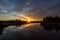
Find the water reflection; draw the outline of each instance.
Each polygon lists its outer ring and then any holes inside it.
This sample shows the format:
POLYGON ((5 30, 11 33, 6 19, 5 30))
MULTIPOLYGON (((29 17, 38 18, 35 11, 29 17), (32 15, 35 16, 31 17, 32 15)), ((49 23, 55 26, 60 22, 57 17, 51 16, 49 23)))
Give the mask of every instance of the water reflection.
POLYGON ((53 31, 52 32, 50 31, 48 32, 43 29, 40 25, 39 23, 35 23, 33 24, 29 24, 21 25, 20 27, 12 26, 7 27, 9 28, 4 29, 5 33, 4 32, 0 39, 9 40, 35 40, 33 39, 40 40, 50 40, 48 39, 53 40, 57 39, 58 40, 60 36, 60 31, 57 32, 53 31))
POLYGON ((31 23, 31 24, 27 24, 16 27, 17 26, 10 26, 4 29, 3 34, 10 33, 8 32, 14 31, 12 32, 20 31, 18 32, 24 31, 22 32, 27 31, 34 31, 38 29, 43 29, 41 28, 39 23, 33 23, 35 24, 31 23))
POLYGON ((26 28, 30 29, 31 27, 35 27, 33 26, 38 24, 36 23, 33 24, 33 23, 29 24, 25 24, 17 27, 15 26, 10 26, 6 28, 5 28, 3 33, 6 33, 8 31, 17 31, 26 30, 26 28))
POLYGON ((29 24, 27 24, 20 26, 20 29, 23 29, 30 26, 35 25, 31 23, 29 24))
POLYGON ((39 25, 40 27, 40 24, 38 23, 32 23, 28 24, 22 25, 19 27, 20 29, 23 28, 21 29, 33 27, 39 25))

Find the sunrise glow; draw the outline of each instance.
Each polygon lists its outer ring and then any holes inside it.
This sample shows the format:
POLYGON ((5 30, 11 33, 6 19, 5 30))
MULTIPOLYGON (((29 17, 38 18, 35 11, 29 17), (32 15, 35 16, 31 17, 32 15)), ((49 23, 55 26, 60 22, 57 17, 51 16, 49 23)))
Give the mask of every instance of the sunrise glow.
POLYGON ((30 18, 29 20, 26 21, 31 22, 30 18))
POLYGON ((21 20, 29 22, 34 21, 35 21, 35 19, 31 17, 29 17, 23 14, 16 16, 21 20))

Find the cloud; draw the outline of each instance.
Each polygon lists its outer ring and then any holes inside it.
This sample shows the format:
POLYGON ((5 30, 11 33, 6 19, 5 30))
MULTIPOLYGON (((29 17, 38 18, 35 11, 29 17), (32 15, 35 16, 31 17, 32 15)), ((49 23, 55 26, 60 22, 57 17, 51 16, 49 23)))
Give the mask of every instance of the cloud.
POLYGON ((15 2, 17 0, 1 0, 0 3, 0 10, 7 10, 9 12, 13 12, 14 11, 16 7, 15 2))
POLYGON ((2 12, 7 13, 9 11, 3 10, 1 10, 2 12))
POLYGON ((60 0, 0 0, 0 10, 2 10, 2 12, 6 13, 14 16, 24 14, 26 16, 30 16, 34 18, 40 18, 45 16, 49 16, 52 15, 52 16, 56 15, 60 15, 60 0), (7 13, 7 12, 8 12, 9 13, 7 13), (15 14, 14 15, 14 13, 15 13, 15 14))
MULTIPOLYGON (((19 6, 16 10, 20 12, 20 11, 24 11, 26 8, 26 11, 24 12, 28 12, 29 16, 30 14, 31 12, 32 13, 36 15, 37 14, 38 15, 39 13, 40 17, 42 15, 43 16, 52 15, 57 13, 58 14, 60 8, 60 4, 59 0, 39 0, 41 1, 37 0, 28 0, 30 1, 26 1, 26 3, 25 3, 21 6, 19 6), (25 4, 30 3, 27 5, 25 4), (23 8, 24 8, 24 9, 23 10, 23 8), (29 11, 27 11, 27 10, 28 10, 29 11)), ((31 14, 31 15, 32 15, 33 14, 31 14)))

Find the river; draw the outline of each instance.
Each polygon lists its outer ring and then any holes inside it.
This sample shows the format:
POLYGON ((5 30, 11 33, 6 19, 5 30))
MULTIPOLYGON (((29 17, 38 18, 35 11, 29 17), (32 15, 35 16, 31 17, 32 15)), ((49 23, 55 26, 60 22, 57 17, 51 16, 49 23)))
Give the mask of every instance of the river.
POLYGON ((27 24, 16 27, 17 26, 10 26, 4 29, 3 33, 0 37, 0 40, 60 40, 60 31, 58 31, 56 32, 55 30, 49 31, 43 29, 43 27, 41 27, 39 23, 35 23, 33 24, 27 24))

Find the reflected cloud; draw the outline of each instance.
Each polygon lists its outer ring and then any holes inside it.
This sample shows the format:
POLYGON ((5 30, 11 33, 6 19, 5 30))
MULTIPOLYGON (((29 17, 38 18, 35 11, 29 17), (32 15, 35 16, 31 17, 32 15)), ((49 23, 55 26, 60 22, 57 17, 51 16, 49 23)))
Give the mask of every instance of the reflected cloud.
POLYGON ((20 27, 18 28, 23 29, 29 27, 35 24, 30 23, 32 24, 27 24, 23 25, 20 27))

